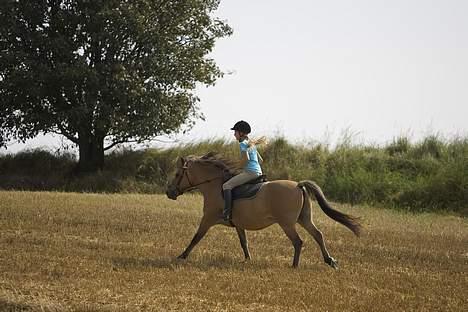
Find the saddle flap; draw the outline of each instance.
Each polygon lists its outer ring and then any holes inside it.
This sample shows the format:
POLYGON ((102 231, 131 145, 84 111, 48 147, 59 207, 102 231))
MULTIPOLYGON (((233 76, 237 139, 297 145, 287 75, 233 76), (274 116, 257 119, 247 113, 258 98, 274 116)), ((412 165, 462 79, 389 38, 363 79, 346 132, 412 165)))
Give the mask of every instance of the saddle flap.
POLYGON ((232 199, 234 200, 242 198, 250 198, 255 196, 260 189, 265 183, 266 182, 254 183, 249 182, 247 183, 234 188, 232 191, 232 199))
MULTIPOLYGON (((243 198, 247 198, 254 197, 261 187, 268 181, 266 175, 261 175, 241 185, 234 188, 233 187, 232 194, 232 198, 233 200, 243 198)), ((232 174, 230 177, 232 178, 232 174)))

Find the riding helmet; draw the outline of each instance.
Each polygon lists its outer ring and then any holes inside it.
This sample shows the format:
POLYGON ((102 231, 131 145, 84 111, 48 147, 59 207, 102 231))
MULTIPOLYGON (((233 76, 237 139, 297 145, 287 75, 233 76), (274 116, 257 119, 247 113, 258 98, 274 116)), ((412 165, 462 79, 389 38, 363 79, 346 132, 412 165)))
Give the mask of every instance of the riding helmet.
POLYGON ((231 130, 236 130, 243 133, 248 134, 251 132, 251 128, 249 124, 245 121, 242 120, 235 123, 235 124, 231 130))

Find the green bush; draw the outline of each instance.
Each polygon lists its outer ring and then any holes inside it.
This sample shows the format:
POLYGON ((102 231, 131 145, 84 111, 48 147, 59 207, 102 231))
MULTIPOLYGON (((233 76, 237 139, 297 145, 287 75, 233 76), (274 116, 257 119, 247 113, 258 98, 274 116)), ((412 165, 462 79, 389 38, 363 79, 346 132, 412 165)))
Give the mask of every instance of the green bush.
MULTIPOLYGON (((467 216, 468 198, 468 137, 457 137, 449 140, 434 136, 429 136, 418 142, 412 144, 408 138, 400 137, 384 147, 353 144, 348 136, 334 148, 320 143, 305 145, 292 144, 283 137, 273 138, 269 144, 259 149, 265 161, 262 166, 269 179, 314 180, 322 187, 327 197, 333 200, 355 204, 374 204, 417 211, 453 211, 467 216)), ((55 154, 42 150, 31 150, 12 155, 0 155, 0 188, 7 189, 76 191, 93 192, 131 192, 150 193, 163 192, 168 181, 173 175, 175 161, 178 156, 201 155, 213 151, 223 154, 226 158, 239 159, 238 143, 215 139, 163 149, 132 150, 128 149, 118 150, 106 155, 104 170, 93 175, 77 176, 72 173, 77 161, 73 154, 55 154)))

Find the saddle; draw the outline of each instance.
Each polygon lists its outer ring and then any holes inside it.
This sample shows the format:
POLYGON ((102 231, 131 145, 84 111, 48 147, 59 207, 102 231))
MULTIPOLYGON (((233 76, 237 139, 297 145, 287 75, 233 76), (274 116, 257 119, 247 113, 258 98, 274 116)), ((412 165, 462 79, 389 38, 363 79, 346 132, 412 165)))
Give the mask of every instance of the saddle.
POLYGON ((254 179, 247 182, 246 183, 236 187, 232 189, 232 200, 234 200, 244 198, 253 198, 264 184, 268 181, 266 175, 260 175, 254 179))

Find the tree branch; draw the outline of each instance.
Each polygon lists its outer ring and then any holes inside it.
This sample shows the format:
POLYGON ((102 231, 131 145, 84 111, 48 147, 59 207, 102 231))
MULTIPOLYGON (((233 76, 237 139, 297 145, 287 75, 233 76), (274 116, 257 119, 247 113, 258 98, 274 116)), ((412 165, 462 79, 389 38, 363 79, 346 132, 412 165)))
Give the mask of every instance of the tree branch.
POLYGON ((77 138, 69 133, 68 132, 62 125, 58 124, 57 123, 57 127, 61 130, 59 132, 51 131, 53 132, 64 136, 71 141, 76 144, 80 143, 79 142, 78 138, 77 138))
POLYGON ((126 143, 143 143, 143 141, 155 141, 163 143, 176 143, 180 141, 176 140, 169 141, 158 139, 134 140, 123 139, 113 142, 108 146, 104 148, 104 152, 105 151, 119 144, 126 143))
POLYGON ((104 146, 104 151, 106 151, 119 144, 126 143, 139 143, 139 140, 127 140, 123 139, 121 140, 115 141, 110 144, 109 146, 105 147, 104 146))

